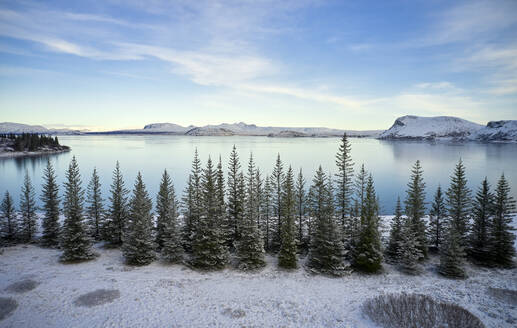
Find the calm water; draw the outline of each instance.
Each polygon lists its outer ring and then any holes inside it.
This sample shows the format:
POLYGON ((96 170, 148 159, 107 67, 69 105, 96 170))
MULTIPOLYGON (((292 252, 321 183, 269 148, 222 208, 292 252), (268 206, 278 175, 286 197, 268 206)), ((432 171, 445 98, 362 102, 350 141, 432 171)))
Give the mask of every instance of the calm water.
MULTIPOLYGON (((94 167, 98 169, 103 185, 103 192, 106 199, 115 162, 119 159, 127 186, 132 187, 137 172, 141 171, 149 191, 154 199, 163 169, 167 169, 173 178, 177 193, 183 191, 195 149, 197 149, 204 164, 210 154, 214 160, 221 155, 225 169, 233 144, 238 148, 242 166, 246 167, 250 152, 252 151, 257 164, 263 172, 270 174, 278 152, 286 166, 291 165, 297 171, 301 168, 309 181, 320 164, 326 171, 335 172, 335 155, 340 142, 339 138, 278 138, 256 137, 199 137, 177 136, 61 136, 61 143, 72 147, 72 152, 49 156, 58 173, 59 182, 63 181, 65 171, 73 154, 78 158, 85 188, 94 167)), ((391 142, 372 139, 352 139, 352 155, 357 169, 362 162, 374 177, 377 191, 380 197, 383 214, 392 213, 398 194, 403 200, 411 166, 417 159, 421 160, 427 185, 427 197, 430 201, 438 184, 448 187, 449 177, 460 156, 467 167, 467 174, 471 188, 476 188, 486 175, 494 186, 498 178, 503 171, 511 184, 513 196, 517 199, 517 144, 457 144, 414 142, 391 142)), ((42 182, 42 173, 48 157, 29 157, 31 158, 0 159, 0 193, 10 190, 17 203, 24 174, 28 172, 39 193, 42 182)))

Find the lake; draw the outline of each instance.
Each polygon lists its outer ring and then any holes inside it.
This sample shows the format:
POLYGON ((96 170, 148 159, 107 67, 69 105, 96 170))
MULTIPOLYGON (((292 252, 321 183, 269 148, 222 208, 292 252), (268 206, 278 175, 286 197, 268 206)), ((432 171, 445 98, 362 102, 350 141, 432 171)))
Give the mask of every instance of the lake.
MULTIPOLYGON (((94 135, 90 136, 60 136, 60 143, 72 147, 72 152, 47 156, 0 159, 0 193, 9 190, 17 204, 24 173, 28 171, 39 197, 42 181, 42 174, 48 157, 55 166, 61 186, 65 171, 71 159, 75 155, 79 163, 83 179, 83 187, 87 186, 93 168, 97 167, 103 186, 103 197, 107 198, 112 173, 116 160, 120 162, 127 188, 132 188, 137 172, 141 171, 151 197, 155 200, 162 172, 166 168, 172 176, 178 196, 182 194, 189 173, 194 151, 197 147, 203 166, 210 155, 216 162, 220 155, 226 169, 232 146, 236 146, 240 156, 242 168, 246 168, 250 152, 263 173, 270 174, 279 152, 286 169, 290 164, 296 172, 301 168, 309 184, 316 169, 321 165, 325 171, 335 173, 335 156, 340 142, 340 138, 277 138, 240 136, 224 137, 202 137, 155 135, 149 136, 94 135)), ((503 171, 512 187, 512 195, 517 199, 517 144, 500 144, 387 141, 365 138, 350 138, 356 171, 363 162, 367 170, 373 174, 376 189, 380 198, 382 214, 392 214, 398 194, 403 200, 411 167, 418 158, 423 166, 428 202, 432 197, 439 183, 447 189, 449 183, 449 177, 460 157, 466 165, 470 188, 476 189, 486 175, 493 187, 503 171)))

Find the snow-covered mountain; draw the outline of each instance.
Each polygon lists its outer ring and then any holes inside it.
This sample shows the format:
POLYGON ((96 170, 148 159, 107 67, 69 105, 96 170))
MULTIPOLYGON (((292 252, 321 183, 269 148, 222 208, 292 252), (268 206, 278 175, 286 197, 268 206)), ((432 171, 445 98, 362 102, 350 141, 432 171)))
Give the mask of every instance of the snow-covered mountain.
POLYGON ((194 128, 195 127, 191 125, 187 127, 183 127, 183 126, 171 123, 152 123, 154 124, 149 124, 144 126, 144 130, 148 131, 149 132, 157 132, 155 133, 161 132, 180 133, 184 133, 194 128))
POLYGON ((468 137, 473 133, 483 128, 483 126, 460 118, 447 116, 425 117, 407 115, 396 119, 393 125, 379 136, 380 139, 437 139, 441 138, 456 139, 464 139, 468 137))
POLYGON ((502 120, 500 121, 490 121, 487 126, 480 129, 471 134, 469 137, 470 140, 483 141, 487 142, 496 141, 510 141, 517 142, 517 120, 502 120))
POLYGON ((171 123, 155 123, 146 125, 143 129, 112 131, 105 133, 132 134, 184 134, 198 136, 224 136, 233 135, 260 136, 279 135, 281 132, 283 136, 290 136, 295 134, 284 133, 287 131, 302 135, 323 137, 321 136, 341 136, 345 131, 349 136, 356 137, 376 137, 383 131, 379 130, 360 131, 352 130, 345 130, 315 127, 274 127, 270 126, 264 127, 258 126, 254 124, 247 124, 243 122, 237 123, 224 123, 216 125, 209 125, 198 127, 191 125, 187 127, 171 123))
POLYGON ((5 134, 12 133, 16 134, 27 133, 50 134, 79 134, 82 132, 78 130, 64 129, 47 129, 46 127, 39 125, 30 125, 18 123, 8 122, 0 122, 0 133, 5 134))

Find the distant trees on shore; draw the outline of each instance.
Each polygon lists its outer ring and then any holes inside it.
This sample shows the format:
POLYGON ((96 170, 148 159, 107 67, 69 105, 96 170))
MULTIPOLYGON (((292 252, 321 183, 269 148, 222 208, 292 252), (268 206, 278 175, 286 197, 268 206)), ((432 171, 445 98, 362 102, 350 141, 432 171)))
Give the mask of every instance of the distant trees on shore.
POLYGON ((53 137, 48 135, 31 133, 23 133, 21 134, 0 134, 0 139, 5 139, 11 142, 15 151, 35 151, 43 147, 60 147, 59 141, 57 136, 53 137))
MULTIPOLYGON (((340 276, 352 269, 373 273, 381 271, 384 260, 395 265, 408 274, 419 274, 430 252, 440 253, 439 273, 449 277, 465 277, 464 262, 468 259, 479 265, 506 267, 512 266, 515 253, 510 214, 516 212, 515 202, 510 195, 510 187, 503 173, 492 192, 486 177, 473 198, 468 188, 464 165, 460 159, 453 172, 445 193, 439 185, 432 204, 426 204, 426 187, 423 168, 418 160, 412 167, 404 201, 398 200, 387 241, 383 245, 380 230, 379 200, 375 190, 374 178, 363 165, 355 174, 350 145, 346 134, 342 137, 336 157, 337 175, 326 174, 320 166, 308 186, 301 170, 296 175, 290 165, 286 170, 279 154, 271 175, 262 175, 250 153, 247 169, 243 170, 235 147, 231 151, 226 181, 220 157, 216 165, 210 157, 203 168, 196 149, 186 188, 180 202, 168 171, 164 170, 153 212, 153 202, 139 172, 131 196, 125 186, 119 163, 115 165, 109 197, 106 203, 101 192, 101 182, 94 168, 86 191, 82 186, 78 164, 74 156, 66 173, 64 197, 60 198, 54 170, 49 160, 45 172, 41 197, 43 207, 41 244, 48 247, 59 247, 63 250, 62 261, 88 260, 94 257, 91 246, 93 241, 104 241, 107 247, 120 247, 128 264, 145 265, 158 258, 173 263, 184 263, 200 269, 220 269, 232 262, 241 270, 256 270, 266 265, 264 253, 277 254, 279 266, 288 270, 300 266, 299 256, 307 255, 306 266, 312 272, 340 276), (61 228, 59 223, 60 212, 65 217, 61 228)), ((15 210, 10 193, 6 192, 0 205, 1 237, 6 242, 35 242, 36 216, 35 191, 27 174, 23 186, 19 212, 15 210)))

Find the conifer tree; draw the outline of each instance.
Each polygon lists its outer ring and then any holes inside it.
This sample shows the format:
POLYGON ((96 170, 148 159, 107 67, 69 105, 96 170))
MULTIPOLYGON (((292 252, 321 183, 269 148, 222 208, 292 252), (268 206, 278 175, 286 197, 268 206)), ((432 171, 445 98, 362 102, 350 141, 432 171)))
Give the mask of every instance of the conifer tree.
POLYGON ((435 194, 431 209, 429 215, 429 225, 428 238, 430 243, 436 251, 439 251, 444 239, 444 232, 446 216, 446 211, 445 202, 443 196, 442 190, 439 185, 435 194))
POLYGON ((366 181, 366 184, 361 212, 361 221, 360 232, 358 240, 353 251, 353 264, 355 268, 361 271, 373 273, 381 270, 382 266, 382 256, 380 238, 378 227, 378 205, 372 176, 370 174, 366 181))
POLYGON ((493 195, 490 191, 490 187, 486 176, 476 194, 476 196, 473 205, 473 222, 469 237, 469 246, 468 253, 477 263, 488 265, 491 261, 489 232, 490 226, 490 222, 493 210, 493 195))
POLYGON ((295 199, 294 180, 292 168, 290 166, 283 183, 281 202, 281 208, 278 212, 282 214, 282 224, 280 225, 281 231, 281 242, 278 257, 278 265, 283 268, 292 269, 297 267, 297 256, 294 221, 296 211, 295 208, 295 199))
MULTIPOLYGON (((424 258, 427 256, 426 224, 423 218, 425 214, 425 184, 423 180, 423 172, 418 159, 412 169, 410 180, 408 184, 407 194, 405 202, 406 209, 405 207, 406 216, 410 221, 411 226, 416 237, 416 242, 417 246, 424 258)), ((411 232, 406 235, 411 236, 411 232)))
POLYGON ((1 237, 9 241, 14 241, 17 237, 18 229, 18 225, 16 212, 14 207, 13 200, 8 191, 5 191, 4 197, 0 206, 0 212, 1 224, 0 229, 1 237))
POLYGON ((59 203, 58 186, 54 169, 49 159, 47 161, 47 165, 44 171, 44 183, 41 198, 43 203, 44 215, 42 221, 42 245, 49 247, 55 247, 59 245, 60 224, 59 223, 59 203))
POLYGON ((102 228, 104 225, 104 215, 105 217, 103 201, 101 190, 101 186, 100 179, 97 172, 96 168, 94 168, 91 179, 88 185, 87 190, 87 203, 86 212, 90 227, 91 235, 95 240, 100 240, 102 233, 102 228))
POLYGON ((104 234, 104 239, 112 245, 121 245, 123 241, 123 233, 129 213, 128 204, 128 200, 127 196, 129 192, 125 187, 119 162, 117 160, 115 169, 113 172, 112 182, 110 192, 110 198, 109 196, 110 205, 105 223, 104 234))
POLYGON ((182 199, 182 205, 184 221, 182 232, 182 246, 185 251, 190 253, 192 250, 191 244, 193 231, 194 231, 193 219, 194 213, 194 191, 192 175, 189 175, 182 199))
POLYGON ((157 197, 156 206, 156 212, 157 216, 156 223, 156 237, 155 242, 158 249, 162 249, 164 242, 164 234, 165 224, 171 220, 174 215, 178 216, 177 215, 177 205, 175 202, 173 190, 172 181, 166 169, 165 169, 162 176, 157 197))
POLYGON ((348 227, 344 227, 345 231, 344 245, 346 252, 346 257, 353 262, 354 253, 362 230, 361 225, 361 219, 364 206, 364 202, 368 175, 363 163, 360 169, 356 176, 354 183, 354 203, 348 227))
POLYGON ((206 168, 203 170, 201 183, 202 189, 202 210, 200 218, 194 227, 194 232, 192 242, 192 253, 191 264, 196 267, 206 269, 219 269, 224 267, 228 261, 228 250, 225 244, 225 240, 220 226, 223 218, 219 216, 217 195, 216 190, 216 184, 217 176, 210 158, 209 157, 206 168))
POLYGON ((126 263, 133 265, 146 265, 152 262, 155 258, 154 250, 156 246, 153 240, 152 231, 153 227, 152 214, 152 201, 148 194, 140 172, 138 172, 132 195, 130 202, 130 209, 127 221, 127 226, 124 230, 124 243, 122 247, 122 252, 125 259, 126 263))
POLYGON ((263 191, 263 182, 261 173, 259 168, 257 166, 255 173, 255 187, 256 201, 254 205, 256 208, 255 210, 257 214, 256 221, 257 226, 258 230, 262 233, 262 210, 263 196, 264 198, 263 191))
POLYGON ((36 212, 37 209, 35 201, 35 192, 27 171, 24 178, 24 183, 22 187, 20 198, 20 210, 21 218, 20 235, 21 239, 25 242, 31 242, 33 239, 37 229, 36 222, 37 219, 36 212))
POLYGON ((368 174, 365 168, 363 163, 355 179, 354 185, 355 193, 355 200, 357 200, 359 206, 359 211, 363 211, 362 210, 364 206, 364 202, 368 177, 368 174))
POLYGON ((342 258, 343 248, 340 231, 334 216, 334 202, 330 176, 327 178, 325 174, 320 166, 313 179, 313 183, 311 187, 310 200, 311 215, 314 219, 315 230, 311 240, 308 266, 312 271, 339 276, 343 274, 345 269, 342 258))
POLYGON ((297 227, 297 237, 300 249, 306 249, 308 246, 305 241, 303 237, 303 230, 305 215, 306 200, 305 187, 306 182, 303 176, 302 169, 300 169, 296 182, 295 192, 296 202, 297 227))
POLYGON ((63 213, 65 218, 62 231, 61 246, 63 253, 60 259, 65 262, 76 261, 80 261, 92 259, 94 255, 91 248, 91 240, 88 234, 87 228, 85 224, 83 214, 84 192, 81 186, 81 182, 78 164, 74 155, 71 161, 68 169, 66 173, 65 191, 63 203, 63 213))
POLYGON ((386 249, 386 254, 388 259, 393 262, 398 262, 399 258, 399 252, 400 246, 402 239, 402 234, 403 224, 402 211, 400 199, 398 196, 395 211, 395 215, 391 223, 390 235, 388 245, 386 249))
POLYGON ((233 241, 239 240, 239 231, 238 227, 243 218, 243 204, 241 203, 243 196, 239 191, 239 175, 241 170, 241 166, 235 145, 234 144, 230 157, 228 168, 227 190, 228 196, 228 220, 231 226, 230 227, 228 235, 226 237, 226 245, 233 248, 233 241))
POLYGON ((219 160, 217 166, 217 172, 216 185, 218 204, 218 216, 222 217, 221 227, 224 239, 227 242, 233 238, 232 230, 232 224, 227 213, 227 208, 225 200, 225 192, 226 194, 225 185, 224 172, 223 172, 221 156, 219 156, 219 160))
POLYGON ((192 167, 185 193, 184 199, 185 211, 185 222, 183 232, 184 249, 189 252, 192 250, 192 240, 194 233, 195 227, 200 219, 203 203, 201 180, 202 171, 201 166, 201 162, 199 158, 197 149, 195 149, 194 158, 192 163, 192 167))
POLYGON ((271 219, 273 210, 272 197, 273 190, 272 187, 271 180, 270 176, 266 176, 265 179, 263 203, 261 208, 263 221, 264 222, 263 226, 264 246, 266 252, 271 251, 272 227, 271 219))
POLYGON ((273 201, 273 212, 276 220, 274 236, 273 235, 272 246, 273 250, 278 250, 282 242, 281 238, 283 233, 282 226, 282 218, 283 214, 281 213, 282 207, 282 196, 283 192, 282 187, 284 183, 284 177, 283 166, 282 162, 280 158, 280 154, 277 154, 277 158, 272 172, 271 179, 273 194, 272 203, 273 201))
POLYGON ((469 218, 471 207, 470 191, 467 186, 467 181, 465 172, 465 168, 461 159, 456 166, 452 177, 450 186, 446 193, 447 197, 446 204, 447 202, 447 210, 449 219, 451 222, 457 235, 459 244, 464 251, 467 244, 467 236, 469 228, 469 218))
POLYGON ((252 270, 265 266, 263 241, 257 225, 257 219, 259 214, 257 204, 258 203, 256 185, 256 170, 252 154, 250 154, 250 158, 248 166, 248 170, 246 178, 246 185, 245 212, 243 221, 241 225, 241 238, 238 244, 237 253, 239 263, 238 265, 241 270, 252 270))
POLYGON ((496 265, 504 267, 512 267, 514 264, 512 259, 515 254, 514 240, 515 236, 512 232, 513 228, 511 226, 512 218, 510 213, 515 213, 516 208, 515 201, 511 195, 510 191, 510 187, 503 173, 497 183, 497 185, 494 199, 493 220, 491 224, 490 238, 491 242, 491 257, 496 265))
POLYGON ((466 273, 463 267, 463 261, 465 257, 464 247, 461 247, 459 234, 456 230, 456 224, 451 221, 448 226, 448 228, 443 245, 442 246, 440 256, 440 263, 438 267, 438 272, 444 276, 451 278, 466 278, 466 273))
POLYGON ((352 207, 352 202, 354 178, 353 163, 351 155, 351 146, 346 133, 344 133, 336 157, 336 164, 338 168, 338 172, 336 175, 337 186, 336 203, 337 203, 336 212, 340 220, 345 235, 345 239, 350 239, 350 221, 350 214, 352 207))
POLYGON ((161 255, 164 260, 170 263, 181 263, 184 255, 180 230, 178 224, 178 203, 172 181, 166 170, 164 171, 157 200, 157 206, 158 220, 161 224, 162 228, 160 238, 157 237, 157 244, 161 242, 161 255))
POLYGON ((401 233, 399 246, 398 251, 398 261, 402 270, 406 273, 411 274, 417 274, 421 272, 421 268, 418 262, 424 257, 420 246, 421 246, 418 233, 414 226, 414 222, 409 217, 405 217, 401 233))

